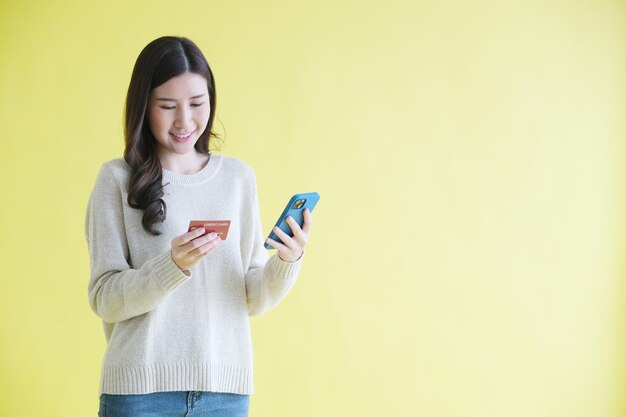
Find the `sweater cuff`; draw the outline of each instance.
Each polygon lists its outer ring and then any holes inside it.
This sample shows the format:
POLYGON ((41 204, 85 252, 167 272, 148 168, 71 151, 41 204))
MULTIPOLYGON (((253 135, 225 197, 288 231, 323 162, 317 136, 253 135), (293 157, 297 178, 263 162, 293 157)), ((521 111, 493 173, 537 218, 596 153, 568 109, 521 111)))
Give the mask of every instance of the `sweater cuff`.
POLYGON ((277 252, 273 255, 276 259, 274 261, 274 271, 276 275, 284 279, 288 279, 298 274, 304 257, 304 250, 302 254, 296 261, 291 262, 283 260, 280 257, 277 252))
POLYGON ((191 277, 183 273, 183 271, 176 265, 171 256, 171 250, 169 250, 153 259, 153 273, 156 280, 160 282, 163 287, 168 291, 171 291, 191 277))

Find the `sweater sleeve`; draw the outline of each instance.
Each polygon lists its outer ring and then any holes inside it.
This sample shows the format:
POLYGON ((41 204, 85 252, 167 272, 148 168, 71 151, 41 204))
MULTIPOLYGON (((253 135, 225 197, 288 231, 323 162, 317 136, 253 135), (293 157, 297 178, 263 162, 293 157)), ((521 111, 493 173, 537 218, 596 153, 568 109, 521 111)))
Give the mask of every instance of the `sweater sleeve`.
POLYGON ((277 252, 270 257, 264 246, 264 238, 262 230, 255 175, 253 173, 252 214, 254 218, 253 248, 251 260, 245 278, 248 309, 250 316, 259 316, 276 306, 288 293, 294 285, 300 270, 304 255, 300 257, 297 261, 291 262, 284 261, 279 257, 277 252))
POLYGON ((110 166, 105 163, 100 170, 88 202, 85 226, 85 231, 90 258, 91 275, 88 287, 88 294, 90 306, 94 312, 106 322, 119 322, 151 311, 171 292, 179 285, 192 277, 184 274, 172 260, 170 249, 145 262, 139 269, 132 269, 124 222, 122 191, 110 166))

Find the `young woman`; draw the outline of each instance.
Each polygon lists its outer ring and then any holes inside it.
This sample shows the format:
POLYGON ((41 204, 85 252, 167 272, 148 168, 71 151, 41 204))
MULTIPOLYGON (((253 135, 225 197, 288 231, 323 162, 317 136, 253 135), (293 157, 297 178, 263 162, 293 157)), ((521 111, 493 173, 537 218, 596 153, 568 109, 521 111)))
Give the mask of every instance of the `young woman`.
POLYGON ((100 385, 100 417, 195 416, 247 416, 252 384, 252 349, 249 317, 262 314, 278 304, 293 286, 299 272, 312 222, 311 213, 305 210, 302 229, 292 218, 288 221, 294 234, 292 239, 279 229, 273 229, 284 243, 267 239, 268 244, 278 251, 270 257, 263 246, 264 240, 260 219, 254 171, 241 160, 208 152, 216 106, 215 83, 211 69, 198 47, 188 39, 180 37, 161 37, 147 44, 136 61, 128 91, 125 110, 125 156, 102 164, 88 203, 85 228, 91 263, 91 276, 88 288, 90 307, 102 319, 107 344, 100 385), (226 240, 199 228, 188 233, 189 220, 231 220, 226 240))

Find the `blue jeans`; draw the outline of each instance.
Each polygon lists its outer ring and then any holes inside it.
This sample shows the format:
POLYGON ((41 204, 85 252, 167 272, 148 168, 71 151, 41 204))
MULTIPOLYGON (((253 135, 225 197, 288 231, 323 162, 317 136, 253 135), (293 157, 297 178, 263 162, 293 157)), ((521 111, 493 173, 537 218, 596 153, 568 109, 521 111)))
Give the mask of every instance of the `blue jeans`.
POLYGON ((98 417, 214 417, 248 417, 249 395, 201 391, 169 391, 135 395, 127 395, 101 394, 98 417))

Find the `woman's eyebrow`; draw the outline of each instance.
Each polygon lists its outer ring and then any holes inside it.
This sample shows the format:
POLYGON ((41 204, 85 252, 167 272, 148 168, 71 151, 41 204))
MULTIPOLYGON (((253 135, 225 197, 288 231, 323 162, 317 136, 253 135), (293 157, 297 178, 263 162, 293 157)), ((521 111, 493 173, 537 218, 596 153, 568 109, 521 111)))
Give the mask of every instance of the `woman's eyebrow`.
MULTIPOLYGON (((155 100, 160 101, 177 101, 176 99, 168 98, 158 98, 155 100)), ((190 99, 194 99, 199 98, 205 95, 204 93, 202 94, 191 97, 190 98, 190 99)))

